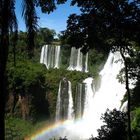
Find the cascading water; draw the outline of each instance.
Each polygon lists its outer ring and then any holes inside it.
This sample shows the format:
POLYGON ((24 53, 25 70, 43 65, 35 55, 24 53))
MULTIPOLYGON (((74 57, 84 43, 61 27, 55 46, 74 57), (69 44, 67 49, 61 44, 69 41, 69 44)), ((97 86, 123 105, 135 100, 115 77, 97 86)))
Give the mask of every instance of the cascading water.
POLYGON ((45 45, 42 47, 40 61, 40 63, 45 64, 47 69, 52 68, 59 68, 60 60, 60 46, 45 45))
MULTIPOLYGON (((118 52, 116 53, 110 53, 106 63, 103 69, 100 73, 101 79, 100 88, 96 92, 94 86, 94 79, 91 77, 87 78, 82 82, 85 86, 85 93, 81 90, 82 88, 78 90, 79 94, 76 100, 80 102, 80 101, 85 103, 84 104, 83 108, 82 107, 81 103, 77 104, 76 108, 77 107, 79 106, 80 113, 82 109, 83 109, 83 116, 75 121, 74 120, 68 124, 64 124, 60 125, 57 130, 53 129, 51 132, 45 133, 44 138, 36 139, 37 140, 49 140, 49 138, 63 136, 61 137, 67 136, 69 140, 76 140, 74 139, 80 140, 84 140, 88 138, 93 134, 93 136, 97 136, 97 130, 103 123, 100 119, 102 114, 105 113, 105 112, 107 108, 111 110, 115 108, 120 110, 121 104, 121 100, 122 100, 125 93, 126 92, 125 85, 118 82, 118 79, 116 79, 117 75, 121 69, 124 66, 122 62, 117 60, 121 60, 121 56, 118 52), (84 95, 84 102, 83 99, 83 93, 84 95)), ((55 109, 58 109, 56 114, 59 114, 60 111, 60 115, 56 115, 56 119, 57 118, 61 119, 62 118, 57 116, 61 116, 61 109, 64 105, 73 104, 72 101, 72 95, 70 89, 68 88, 70 92, 65 94, 68 95, 66 103, 63 96, 63 99, 62 96, 67 88, 63 88, 64 86, 62 80, 60 84, 59 84, 59 89, 57 103, 57 108, 55 109), (71 100, 71 103, 70 102, 69 100, 71 100)), ((67 112, 67 117, 69 113, 72 112, 73 105, 70 105, 66 107, 70 109, 67 112)), ((64 78, 63 81, 67 81, 64 78)), ((70 117, 68 117, 64 119, 67 119, 66 120, 70 117)))
POLYGON ((64 120, 68 120, 66 119, 70 120, 74 119, 73 108, 73 100, 72 95, 71 82, 69 81, 65 78, 63 78, 61 82, 60 80, 59 87, 57 100, 56 111, 56 121, 64 120))
POLYGON ((90 77, 86 79, 82 82, 85 83, 85 98, 84 107, 84 111, 83 118, 88 120, 89 120, 89 116, 92 120, 92 116, 91 111, 93 110, 91 110, 93 106, 93 100, 92 100, 94 97, 95 91, 93 89, 93 79, 94 78, 90 77), (88 116, 88 119, 87 118, 88 116))
POLYGON ((41 52, 40 63, 45 64, 48 69, 48 65, 47 58, 48 60, 47 56, 48 58, 48 52, 47 54, 48 50, 48 45, 44 45, 42 48, 41 52))
POLYGON ((68 120, 70 120, 74 119, 74 115, 73 104, 72 91, 71 87, 71 83, 72 82, 68 81, 68 90, 69 100, 68 105, 69 103, 68 108, 68 120))
POLYGON ((70 70, 74 70, 75 68, 75 64, 76 66, 75 61, 76 59, 77 61, 76 57, 76 53, 77 51, 75 47, 72 47, 71 50, 70 62, 68 63, 70 63, 68 68, 66 69, 70 70))
POLYGON ((59 68, 60 60, 60 46, 57 46, 55 52, 55 63, 54 68, 59 68))
POLYGON ((120 109, 121 111, 126 112, 127 112, 128 102, 129 101, 125 101, 122 105, 120 109))
POLYGON ((61 97, 60 99, 61 91, 61 82, 60 80, 59 87, 57 98, 56 111, 56 122, 60 120, 61 120, 60 107, 61 109, 61 97))
POLYGON ((118 82, 118 79, 116 79, 117 75, 123 66, 124 66, 121 60, 121 56, 118 52, 114 54, 112 53, 110 53, 107 61, 103 69, 100 73, 101 78, 101 82, 99 90, 95 92, 95 89, 93 85, 94 80, 90 77, 86 79, 83 81, 85 84, 85 96, 84 109, 83 116, 79 122, 74 123, 73 129, 74 129, 76 134, 78 135, 79 134, 80 139, 84 139, 89 138, 93 133, 93 136, 97 136, 97 130, 103 123, 100 119, 102 114, 108 109, 113 110, 111 109, 117 108, 115 109, 120 109, 121 105, 121 100, 122 100, 125 93, 126 92, 125 85, 118 82))
POLYGON ((85 70, 83 71, 88 72, 88 53, 86 53, 85 64, 85 70))
POLYGON ((82 63, 83 55, 81 52, 81 48, 80 47, 77 51, 77 62, 74 69, 78 71, 82 71, 83 67, 82 63))
POLYGON ((77 118, 82 116, 82 100, 81 102, 82 98, 82 85, 80 82, 77 86, 77 89, 76 94, 77 92, 75 99, 75 117, 77 118))
MULTIPOLYGON (((93 98, 93 96, 94 92, 90 91, 91 89, 87 87, 87 92, 86 97, 89 103, 91 103, 88 108, 88 112, 85 107, 85 109, 83 119, 83 124, 86 124, 86 128, 89 128, 89 130, 93 130, 87 133, 87 135, 93 134, 95 137, 97 134, 97 128, 98 128, 103 124, 101 120, 100 121, 101 114, 105 113, 105 112, 107 108, 111 110, 115 108, 118 109, 120 109, 121 104, 121 100, 122 100, 125 93, 126 92, 125 85, 118 82, 118 79, 116 79, 117 75, 123 66, 123 63, 122 63, 120 54, 118 52, 114 54, 112 53, 110 53, 107 61, 103 69, 100 73, 101 77, 101 84, 99 89, 95 94, 93 98), (119 62, 116 62, 117 61, 119 62)), ((86 79, 86 83, 89 85, 91 83, 91 79, 87 78, 89 79, 86 79)))
POLYGON ((66 69, 70 70, 74 70, 79 71, 88 72, 88 52, 85 57, 83 55, 81 51, 81 48, 77 49, 74 47, 71 48, 71 53, 69 67, 66 69))

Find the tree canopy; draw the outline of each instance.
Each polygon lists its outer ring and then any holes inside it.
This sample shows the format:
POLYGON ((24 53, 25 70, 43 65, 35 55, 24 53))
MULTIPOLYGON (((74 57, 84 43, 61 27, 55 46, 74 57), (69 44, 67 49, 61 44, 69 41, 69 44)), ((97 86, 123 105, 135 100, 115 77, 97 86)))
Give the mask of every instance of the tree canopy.
POLYGON ((105 114, 104 115, 103 114, 101 118, 105 124, 99 129, 98 130, 98 136, 94 139, 97 140, 127 140, 126 122, 127 118, 126 119, 126 114, 123 112, 119 111, 115 109, 112 111, 107 110, 105 114))
POLYGON ((76 15, 74 14, 69 16, 69 18, 67 22, 67 29, 65 32, 66 35, 70 41, 71 45, 73 45, 77 46, 80 45, 79 47, 84 46, 87 48, 91 48, 97 46, 98 48, 101 46, 123 46, 130 45, 130 41, 134 41, 140 44, 139 36, 140 24, 140 10, 139 1, 132 1, 130 2, 126 0, 105 0, 100 1, 96 0, 92 1, 88 0, 86 1, 72 0, 72 5, 76 4, 80 7, 82 14, 80 15, 76 15), (74 41, 74 36, 78 36, 74 41), (80 39, 77 38, 82 38, 80 42, 80 39), (77 39, 80 43, 78 41, 78 45, 77 44, 77 39), (133 36, 132 34, 133 31, 133 36))

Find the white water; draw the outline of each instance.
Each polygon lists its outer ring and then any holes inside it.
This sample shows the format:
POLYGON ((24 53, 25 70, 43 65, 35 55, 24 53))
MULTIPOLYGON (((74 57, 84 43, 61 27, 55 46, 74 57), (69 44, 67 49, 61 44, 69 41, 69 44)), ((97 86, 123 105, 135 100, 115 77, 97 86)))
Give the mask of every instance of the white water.
MULTIPOLYGON (((76 65, 74 69, 78 71, 82 71, 83 67, 82 62, 83 58, 83 54, 81 53, 81 49, 80 47, 77 51, 77 61, 76 65)), ((74 61, 75 61, 75 60, 74 59, 74 61)))
POLYGON ((61 119, 60 112, 60 105, 61 97, 60 99, 61 91, 61 82, 60 80, 58 93, 57 97, 56 110, 56 120, 55 118, 56 122, 60 120, 61 119))
POLYGON ((127 112, 128 105, 128 101, 125 101, 122 105, 120 109, 121 111, 126 112, 127 112))
POLYGON ((73 112, 74 114, 73 105, 73 100, 72 95, 71 82, 69 80, 68 83, 69 84, 68 87, 69 101, 68 105, 69 103, 68 108, 68 120, 73 120, 74 118, 74 116, 73 112))
MULTIPOLYGON (((40 63, 45 64, 45 65, 47 69, 52 68, 59 68, 60 66, 60 50, 61 50, 60 46, 46 45, 44 45, 41 50, 40 63)), ((71 54, 70 58, 69 67, 68 66, 67 70, 72 70, 72 71, 74 70, 79 71, 88 72, 88 53, 84 56, 81 51, 81 48, 77 49, 74 47, 72 47, 71 50, 71 54)))
POLYGON ((60 46, 56 46, 55 55, 55 63, 54 68, 59 68, 60 60, 60 46))
POLYGON ((116 54, 110 53, 107 61, 103 69, 100 73, 101 77, 101 84, 100 88, 95 94, 95 96, 91 88, 91 83, 92 79, 91 78, 87 78, 84 82, 88 85, 87 88, 86 99, 88 102, 88 108, 89 109, 85 108, 83 119, 83 124, 90 131, 86 131, 88 132, 84 134, 86 135, 82 137, 86 137, 91 134, 93 134, 95 137, 97 134, 97 129, 103 124, 101 120, 100 121, 101 114, 105 113, 107 108, 111 110, 115 109, 113 108, 120 109, 121 104, 121 100, 122 100, 125 93, 126 92, 125 85, 122 84, 118 82, 118 81, 116 78, 117 75, 123 66, 122 61, 118 61, 116 64, 116 61, 121 59, 121 57, 119 53, 114 53, 116 54))
POLYGON ((94 94, 95 94, 93 90, 92 83, 93 83, 93 79, 94 78, 90 77, 86 79, 82 82, 85 83, 85 99, 84 108, 83 119, 85 119, 89 120, 89 117, 92 118, 92 114, 91 111, 92 113, 93 104, 93 100, 91 99, 94 99, 94 94))
MULTIPOLYGON (((100 73, 101 78, 101 82, 99 90, 95 92, 95 90, 93 84, 94 81, 92 77, 87 78, 82 82, 85 83, 85 97, 84 108, 83 117, 76 121, 71 122, 67 125, 63 125, 59 127, 58 126, 57 132, 55 129, 45 135, 44 139, 42 138, 37 140, 46 140, 53 137, 58 136, 56 137, 63 136, 61 137, 67 136, 69 140, 84 140, 90 138, 90 137, 92 133, 94 137, 97 136, 97 130, 103 123, 100 119, 102 114, 105 113, 107 108, 111 110, 115 108, 119 110, 120 110, 121 104, 121 100, 122 100, 125 93, 126 92, 125 85, 118 82, 118 79, 116 79, 117 74, 119 74, 119 72, 123 66, 122 60, 121 62, 117 60, 121 60, 121 57, 119 53, 110 53, 106 63, 103 69, 100 73)), ((72 108, 72 105, 69 105, 69 111, 69 112, 73 112, 70 108, 72 108)), ((59 97, 59 91, 58 93, 58 101, 62 100, 59 97)), ((71 100, 71 104, 73 104, 71 99, 68 100, 71 100)), ((70 91, 69 94, 71 94, 72 95, 70 91)), ((70 97, 68 98, 72 98, 72 96, 70 97)))
POLYGON ((52 68, 59 68, 60 62, 60 46, 56 46, 44 45, 42 48, 41 52, 40 63, 45 64, 47 69, 52 68))
POLYGON ((47 51, 48 53, 48 45, 44 45, 42 48, 41 52, 40 63, 45 64, 48 69, 48 64, 47 59, 48 55, 47 51))
POLYGON ((81 51, 81 48, 77 49, 74 47, 72 47, 71 50, 71 54, 70 58, 69 67, 68 66, 67 70, 71 70, 74 71, 72 70, 81 71, 88 72, 88 52, 85 57, 83 55, 81 51))
POLYGON ((72 95, 71 82, 66 80, 64 77, 62 81, 60 81, 59 86, 58 94, 57 96, 56 111, 56 122, 61 121, 59 120, 63 120, 64 116, 62 116, 62 114, 64 115, 64 114, 60 112, 63 110, 61 109, 65 109, 63 111, 67 112, 67 114, 65 114, 66 117, 67 115, 67 118, 65 119, 72 120, 74 119, 74 115, 73 112, 74 114, 73 105, 73 100, 72 95), (62 86, 63 82, 68 83, 68 87, 67 88, 67 83, 64 87, 62 86), (64 88, 67 89, 65 92, 62 91, 64 88), (65 96, 64 98, 64 94, 68 94, 68 96, 65 96), (64 104, 67 104, 68 102, 68 106, 64 104), (67 102, 64 101, 69 101, 67 102))
POLYGON ((74 123, 75 132, 80 135, 83 139, 88 138, 93 134, 93 136, 97 136, 97 130, 103 123, 100 119, 102 114, 105 113, 107 108, 111 110, 112 110, 115 108, 119 110, 121 105, 121 100, 122 100, 125 93, 126 92, 125 85, 118 82, 118 79, 116 79, 117 75, 123 66, 124 66, 122 62, 117 60, 121 60, 121 57, 119 53, 118 52, 114 54, 112 53, 110 53, 106 63, 103 69, 100 73, 101 77, 101 85, 98 91, 94 92, 94 88, 92 86, 93 79, 90 77, 84 80, 83 82, 86 83, 86 87, 85 92, 86 90, 85 105, 83 117, 79 123, 78 121, 75 125, 74 123), (118 61, 117 64, 116 61, 118 61))
POLYGON ((70 70, 74 70, 74 66, 75 66, 74 62, 76 62, 73 60, 76 60, 75 56, 76 48, 74 47, 72 47, 71 50, 70 62, 68 63, 70 63, 68 68, 66 69, 70 70))
POLYGON ((121 57, 119 53, 114 53, 116 54, 110 53, 107 61, 103 69, 100 73, 101 77, 101 85, 98 91, 95 92, 93 86, 93 78, 91 77, 88 78, 83 81, 86 85, 85 94, 85 103, 83 116, 80 121, 79 121, 75 123, 70 127, 75 133, 75 134, 79 135, 80 138, 78 139, 85 139, 90 138, 90 137, 92 133, 94 137, 97 136, 97 130, 103 123, 100 119, 102 114, 103 114, 106 112, 107 108, 111 110, 112 110, 115 108, 119 110, 120 110, 121 102, 126 91, 125 87, 126 86, 118 82, 118 81, 116 78, 117 75, 123 66, 123 65, 122 61, 118 61, 116 64, 116 61, 121 59, 121 57))
POLYGON ((83 71, 88 72, 88 53, 86 53, 86 57, 85 60, 86 58, 85 63, 85 70, 83 71))
POLYGON ((44 53, 44 45, 41 50, 40 63, 43 63, 44 53))

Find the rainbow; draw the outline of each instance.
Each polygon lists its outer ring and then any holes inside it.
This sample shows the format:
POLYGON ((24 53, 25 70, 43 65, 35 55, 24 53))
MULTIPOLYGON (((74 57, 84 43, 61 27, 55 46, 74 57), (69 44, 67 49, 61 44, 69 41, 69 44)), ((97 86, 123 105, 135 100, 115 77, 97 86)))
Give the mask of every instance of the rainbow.
POLYGON ((40 130, 36 132, 34 132, 36 133, 31 135, 31 136, 24 138, 24 140, 34 140, 38 138, 39 140, 39 136, 40 137, 46 134, 51 132, 52 131, 56 131, 61 128, 64 127, 68 126, 68 125, 72 124, 73 121, 69 120, 64 120, 66 121, 60 121, 54 124, 52 124, 48 126, 46 126, 40 130))

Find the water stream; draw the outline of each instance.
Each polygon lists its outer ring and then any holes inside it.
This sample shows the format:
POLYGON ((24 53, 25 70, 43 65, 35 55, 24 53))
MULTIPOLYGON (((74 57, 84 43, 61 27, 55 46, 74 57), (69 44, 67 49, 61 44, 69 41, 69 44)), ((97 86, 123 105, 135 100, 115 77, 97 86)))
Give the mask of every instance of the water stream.
MULTIPOLYGON (((125 85, 118 82, 117 75, 119 72, 124 66, 121 60, 121 55, 117 52, 114 54, 110 52, 110 53, 102 71, 99 73, 101 78, 101 82, 98 91, 95 91, 95 82, 93 78, 91 77, 86 78, 83 82, 78 84, 77 92, 75 97, 76 99, 73 99, 72 94, 71 82, 64 78, 60 81, 59 86, 57 102, 56 111, 56 122, 58 122, 62 120, 66 121, 60 125, 56 127, 51 129, 50 131, 46 131, 44 134, 39 136, 34 139, 36 140, 48 140, 51 138, 57 138, 67 136, 69 140, 85 140, 91 137, 91 133, 93 136, 97 136, 97 130, 103 123, 100 119, 102 114, 105 113, 105 112, 107 108, 111 110, 115 108, 119 110, 120 110, 121 104, 121 100, 122 100, 125 93, 126 92, 125 85), (74 108, 74 101, 75 100, 76 101, 75 106, 74 108), (82 90, 83 88, 84 86, 84 90, 82 90), (75 111, 74 110, 76 107, 75 111), (74 118, 75 115, 75 120, 74 118)), ((70 65, 69 69, 74 69, 73 65, 74 67, 72 57, 70 61, 70 65)), ((80 59, 76 62, 78 63, 77 67, 81 68, 80 65, 81 65, 81 61, 80 59)), ((71 53, 74 54, 74 47, 71 53)), ((80 53, 78 56, 80 57, 80 53)))

